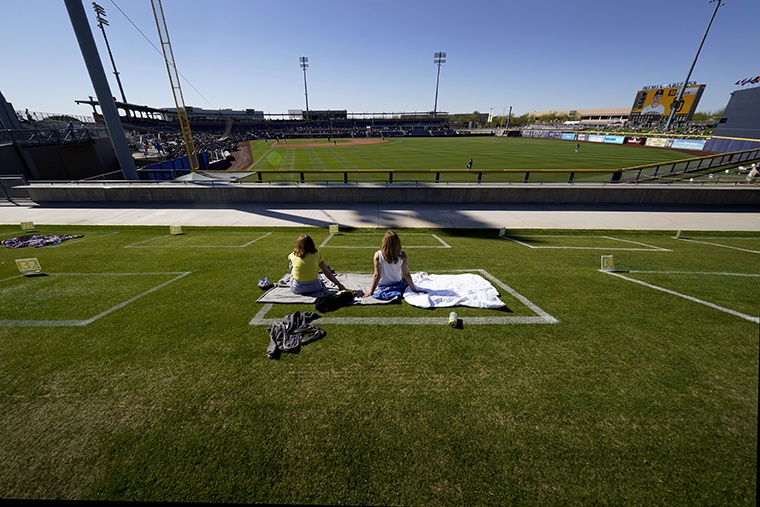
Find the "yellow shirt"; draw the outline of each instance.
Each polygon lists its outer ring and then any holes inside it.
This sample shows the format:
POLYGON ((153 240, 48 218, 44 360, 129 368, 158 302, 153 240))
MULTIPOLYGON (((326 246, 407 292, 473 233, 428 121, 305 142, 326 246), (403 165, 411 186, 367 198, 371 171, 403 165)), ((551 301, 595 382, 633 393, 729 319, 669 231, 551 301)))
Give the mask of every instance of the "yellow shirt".
POLYGON ((292 266, 292 276, 299 282, 309 282, 317 279, 319 275, 319 266, 323 259, 322 254, 318 252, 314 254, 310 253, 301 258, 291 253, 288 258, 292 266))

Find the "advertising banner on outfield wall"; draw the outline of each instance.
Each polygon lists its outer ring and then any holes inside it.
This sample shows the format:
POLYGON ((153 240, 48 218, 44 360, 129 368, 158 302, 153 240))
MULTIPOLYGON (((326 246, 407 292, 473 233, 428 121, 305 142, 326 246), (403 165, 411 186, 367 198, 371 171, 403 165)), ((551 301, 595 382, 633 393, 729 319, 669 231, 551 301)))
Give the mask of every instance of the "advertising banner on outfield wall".
POLYGON ((647 138, 645 145, 647 146, 654 147, 659 147, 663 148, 667 146, 669 140, 671 139, 663 138, 647 138))
POLYGON ((707 141, 703 140, 675 139, 671 143, 671 148, 682 149, 699 150, 703 150, 706 142, 707 141))
POLYGON ((646 138, 642 137, 626 137, 624 143, 625 144, 641 145, 645 144, 646 140, 646 138))
POLYGON ((563 133, 562 136, 562 140, 575 140, 576 135, 574 134, 576 133, 563 133))
POLYGON ((604 143, 617 144, 623 144, 624 140, 624 136, 614 135, 608 135, 604 136, 604 143))
POLYGON ((603 143, 606 136, 602 135, 589 135, 588 137, 588 141, 592 142, 596 142, 603 143))

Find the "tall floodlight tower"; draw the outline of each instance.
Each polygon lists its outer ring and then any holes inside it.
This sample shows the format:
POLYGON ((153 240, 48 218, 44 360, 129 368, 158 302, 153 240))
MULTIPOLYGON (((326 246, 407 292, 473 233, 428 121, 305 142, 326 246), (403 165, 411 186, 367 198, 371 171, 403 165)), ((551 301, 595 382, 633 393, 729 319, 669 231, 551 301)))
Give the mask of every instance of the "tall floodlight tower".
POLYGON ((698 57, 719 7, 725 4, 720 0, 709 0, 709 3, 717 3, 703 36, 700 44, 687 75, 680 89, 676 98, 671 105, 670 113, 667 120, 664 130, 668 132, 676 114, 682 105, 683 101, 683 96, 687 87, 690 78, 698 57))
POLYGON ((299 58, 300 66, 303 70, 304 78, 305 100, 306 104, 306 118, 308 122, 309 116, 308 93, 307 87, 306 70, 309 66, 308 57, 303 56, 299 58))
POLYGON ((98 22, 98 26, 101 30, 104 38, 107 49, 112 65, 114 74, 116 78, 123 102, 126 103, 127 101, 120 79, 107 37, 104 26, 109 26, 109 24, 105 17, 106 16, 104 8, 99 5, 95 2, 91 2, 96 14, 96 18, 98 22))
POLYGON ((437 78, 436 85, 435 100, 433 116, 437 115, 438 88, 439 87, 440 73, 441 64, 446 63, 447 52, 434 52, 434 63, 437 64, 438 69, 437 72, 437 78))

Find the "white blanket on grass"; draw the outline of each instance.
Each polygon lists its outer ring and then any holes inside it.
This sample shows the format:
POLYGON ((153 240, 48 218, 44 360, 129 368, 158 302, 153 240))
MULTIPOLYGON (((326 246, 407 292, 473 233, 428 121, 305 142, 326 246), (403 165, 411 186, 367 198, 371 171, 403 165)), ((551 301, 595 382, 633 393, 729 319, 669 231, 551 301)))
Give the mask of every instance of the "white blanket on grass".
POLYGON ((499 298, 499 292, 485 279, 479 275, 470 273, 451 275, 439 275, 420 272, 412 275, 415 286, 426 291, 426 293, 416 293, 407 288, 404 294, 404 301, 416 307, 427 308, 461 306, 492 309, 507 306, 499 298))

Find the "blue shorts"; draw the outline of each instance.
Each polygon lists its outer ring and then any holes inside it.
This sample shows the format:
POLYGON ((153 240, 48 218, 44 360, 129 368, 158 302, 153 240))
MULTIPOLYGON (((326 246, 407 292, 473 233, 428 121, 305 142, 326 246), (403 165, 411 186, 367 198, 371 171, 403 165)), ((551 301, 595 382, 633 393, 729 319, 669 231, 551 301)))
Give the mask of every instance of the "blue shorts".
POLYGON ((395 297, 399 297, 403 296, 404 291, 408 285, 405 280, 401 280, 401 281, 394 284, 386 285, 380 284, 376 292, 372 296, 373 298, 381 300, 389 300, 395 297))
POLYGON ((298 282, 295 278, 291 278, 290 288, 293 293, 307 295, 324 291, 324 287, 320 278, 311 281, 303 282, 298 282))

